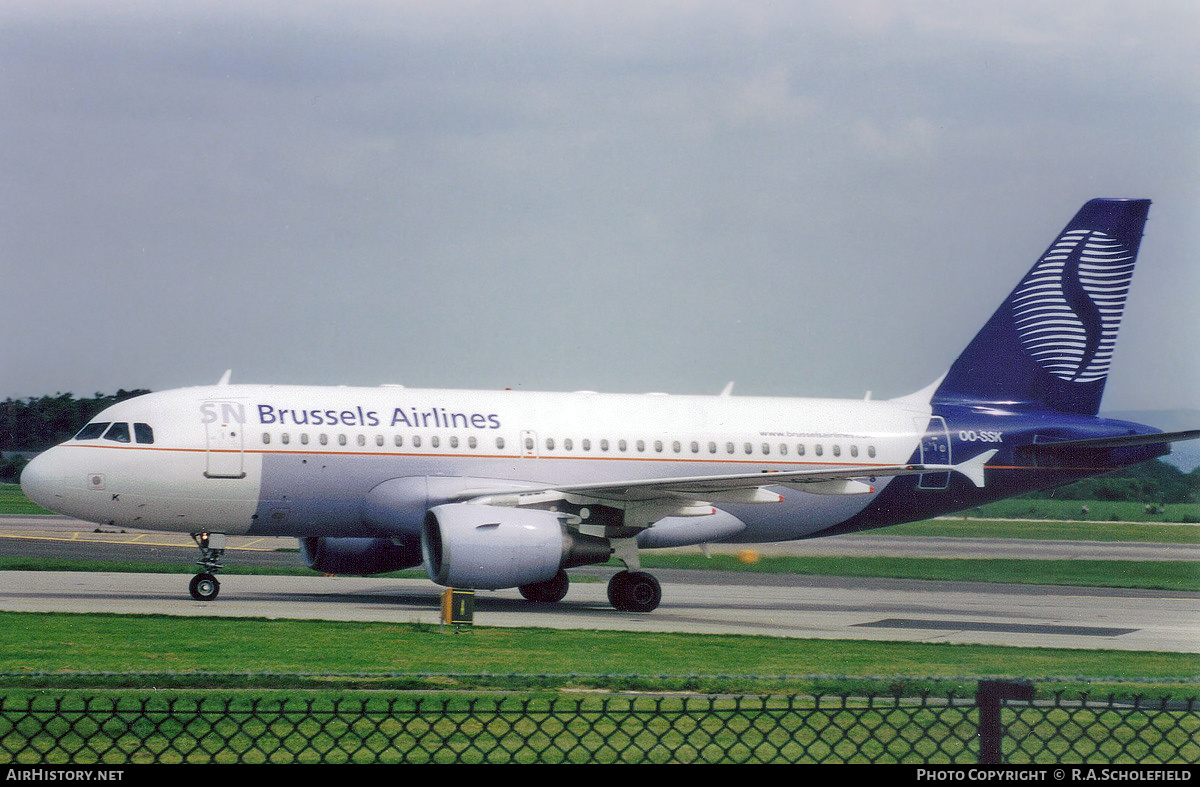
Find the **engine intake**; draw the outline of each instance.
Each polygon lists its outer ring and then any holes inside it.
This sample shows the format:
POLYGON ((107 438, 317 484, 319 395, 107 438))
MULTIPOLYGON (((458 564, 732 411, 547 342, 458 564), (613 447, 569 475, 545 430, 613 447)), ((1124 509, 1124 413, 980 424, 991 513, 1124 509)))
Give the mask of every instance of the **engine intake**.
POLYGON ((559 514, 550 511, 468 504, 447 504, 432 508, 426 513, 421 544, 427 572, 433 581, 444 586, 487 589, 509 588, 550 580, 562 569, 607 561, 613 550, 606 539, 572 532, 563 525, 559 514))

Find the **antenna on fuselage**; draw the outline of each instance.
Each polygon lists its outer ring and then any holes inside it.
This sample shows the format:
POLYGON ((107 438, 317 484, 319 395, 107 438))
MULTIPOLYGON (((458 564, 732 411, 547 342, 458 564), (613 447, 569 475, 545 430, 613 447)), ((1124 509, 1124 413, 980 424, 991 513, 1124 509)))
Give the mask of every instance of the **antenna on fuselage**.
POLYGON ((734 384, 731 380, 724 388, 720 394, 721 397, 727 397, 731 396, 734 384))
POLYGON ((225 386, 229 384, 231 376, 231 369, 227 369, 221 377, 217 384, 219 386, 225 386))

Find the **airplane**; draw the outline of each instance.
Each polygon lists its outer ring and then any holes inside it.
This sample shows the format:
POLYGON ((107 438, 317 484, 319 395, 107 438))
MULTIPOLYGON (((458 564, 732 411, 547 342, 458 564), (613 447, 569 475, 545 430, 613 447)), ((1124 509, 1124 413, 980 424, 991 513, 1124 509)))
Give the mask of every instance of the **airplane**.
POLYGON ((1150 460, 1169 453, 1171 442, 1200 438, 1200 430, 1172 432, 1097 416, 1150 203, 1143 199, 1093 199, 1081 208, 941 378, 917 393, 885 401, 733 396, 730 387, 715 396, 259 385, 231 384, 228 371, 217 384, 144 394, 108 407, 70 439, 33 458, 20 477, 24 494, 44 508, 89 521, 128 528, 191 533, 202 554, 189 593, 200 602, 215 599, 228 535, 296 536, 308 567, 327 574, 370 575, 423 565, 431 581, 450 588, 515 589, 532 602, 555 603, 566 597, 569 568, 618 560, 623 566, 608 583, 608 600, 617 611, 647 613, 663 598, 658 580, 640 567, 639 550, 716 543, 765 543, 830 536, 922 520, 1150 460))

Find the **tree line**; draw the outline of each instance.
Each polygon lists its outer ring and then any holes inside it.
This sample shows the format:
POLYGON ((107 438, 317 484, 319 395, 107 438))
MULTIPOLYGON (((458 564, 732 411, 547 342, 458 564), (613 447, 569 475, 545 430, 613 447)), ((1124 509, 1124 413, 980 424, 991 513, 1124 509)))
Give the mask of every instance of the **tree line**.
POLYGON ((73 436, 99 412, 115 403, 150 392, 142 389, 128 391, 120 388, 116 394, 95 393, 91 398, 80 398, 71 393, 65 393, 20 399, 9 398, 0 404, 0 483, 15 483, 28 458, 13 452, 34 453, 42 451, 73 436))
POLYGON ((1195 468, 1189 473, 1185 473, 1177 467, 1160 460, 1153 460, 1110 473, 1089 478, 1058 488, 1028 495, 1033 498, 1069 500, 1089 500, 1138 502, 1150 505, 1200 503, 1200 467, 1195 468))
MULTIPOLYGON (((95 393, 91 398, 78 398, 70 393, 20 399, 6 399, 0 406, 0 483, 16 483, 27 458, 12 452, 36 453, 72 437, 99 412, 117 402, 150 392, 142 389, 130 390, 119 389, 116 394, 95 393)), ((1083 480, 1036 496, 1073 500, 1131 501, 1152 504, 1194 503, 1200 501, 1200 466, 1186 474, 1173 465, 1156 460, 1112 473, 1083 480)))

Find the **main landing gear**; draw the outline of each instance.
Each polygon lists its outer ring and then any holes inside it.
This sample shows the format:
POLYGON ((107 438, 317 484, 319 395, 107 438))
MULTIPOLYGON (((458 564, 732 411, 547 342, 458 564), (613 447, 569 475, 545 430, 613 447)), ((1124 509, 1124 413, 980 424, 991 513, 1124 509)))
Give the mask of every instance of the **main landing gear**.
POLYGON ((641 570, 636 539, 631 538, 614 540, 613 547, 614 554, 627 568, 612 576, 609 582, 607 591, 608 599, 615 609, 625 612, 646 613, 653 611, 661 603, 662 594, 660 584, 652 575, 641 570))
POLYGON ((621 611, 643 613, 653 611, 661 601, 661 588, 659 582, 650 574, 640 571, 623 570, 614 575, 609 581, 607 595, 614 608, 621 611))
POLYGON ((196 563, 202 567, 202 571, 194 576, 189 585, 190 594, 196 601, 209 601, 215 599, 219 593, 220 585, 214 574, 222 568, 221 558, 226 548, 226 535, 222 533, 192 533, 192 537, 201 551, 201 559, 196 563))
POLYGON ((556 603, 560 601, 566 596, 569 586, 569 580, 566 572, 560 569, 552 579, 520 586, 518 590, 526 600, 537 603, 556 603))
MULTIPOLYGON (((644 613, 655 610, 661 601, 661 588, 659 582, 650 574, 640 571, 623 570, 614 575, 609 581, 607 593, 610 603, 619 611, 644 613)), ((519 591, 526 600, 537 603, 556 603, 562 600, 567 594, 569 582, 566 572, 560 570, 555 577, 547 581, 519 586, 519 591)))

